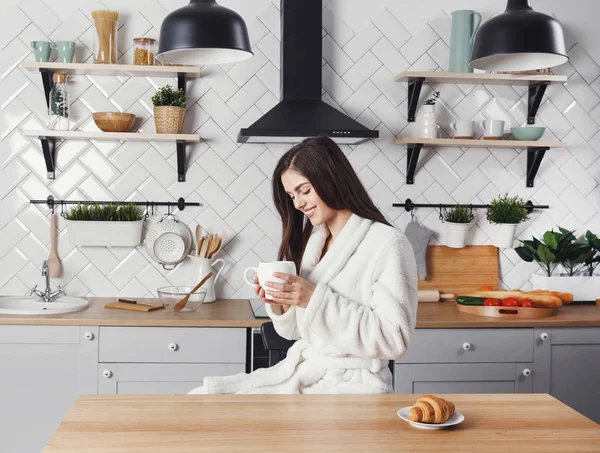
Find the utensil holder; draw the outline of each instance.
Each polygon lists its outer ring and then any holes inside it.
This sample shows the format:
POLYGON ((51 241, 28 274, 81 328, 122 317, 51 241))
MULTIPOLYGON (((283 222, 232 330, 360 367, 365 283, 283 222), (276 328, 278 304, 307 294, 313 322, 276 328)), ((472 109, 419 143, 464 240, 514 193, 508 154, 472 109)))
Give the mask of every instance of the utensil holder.
POLYGON ((204 300, 204 304, 216 301, 215 284, 219 277, 225 265, 224 259, 217 259, 213 260, 190 255, 188 255, 194 264, 194 271, 192 280, 197 282, 206 276, 209 272, 213 272, 213 275, 204 284, 202 288, 206 290, 206 296, 204 300), (221 263, 221 267, 215 275, 214 271, 214 266, 219 263, 221 263))

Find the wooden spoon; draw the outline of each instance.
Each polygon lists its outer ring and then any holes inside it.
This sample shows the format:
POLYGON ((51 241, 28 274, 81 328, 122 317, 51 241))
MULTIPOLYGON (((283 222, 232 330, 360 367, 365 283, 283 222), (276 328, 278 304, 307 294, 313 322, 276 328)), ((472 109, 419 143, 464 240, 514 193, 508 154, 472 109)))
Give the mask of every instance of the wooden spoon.
POLYGON ((209 254, 209 259, 211 259, 220 251, 222 243, 222 240, 220 236, 217 236, 216 241, 215 247, 213 249, 210 255, 209 254))
POLYGON ((57 232, 56 225, 56 217, 54 213, 50 214, 51 222, 50 229, 51 243, 51 247, 49 256, 47 261, 49 277, 54 278, 60 277, 61 273, 61 263, 58 257, 56 249, 56 236, 57 232))
POLYGON ((198 256, 200 252, 200 248, 202 235, 202 228, 200 224, 199 223, 196 227, 195 231, 196 243, 196 255, 198 256))
POLYGON ((208 248, 211 239, 210 236, 205 236, 204 239, 202 247, 200 253, 200 257, 202 258, 206 258, 206 255, 208 248))
POLYGON ((193 289, 193 290, 174 306, 174 311, 178 312, 185 307, 191 295, 195 293, 213 274, 212 272, 209 272, 193 289))

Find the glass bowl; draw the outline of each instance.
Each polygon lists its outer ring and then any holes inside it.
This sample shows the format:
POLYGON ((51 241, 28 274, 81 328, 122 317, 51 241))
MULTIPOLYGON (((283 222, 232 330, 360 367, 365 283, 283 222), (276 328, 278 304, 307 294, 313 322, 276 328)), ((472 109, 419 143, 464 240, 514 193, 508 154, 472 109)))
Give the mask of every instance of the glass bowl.
MULTIPOLYGON (((169 286, 160 288, 157 290, 160 300, 168 309, 173 310, 175 305, 188 294, 193 290, 193 286, 169 286)), ((187 303, 181 312, 189 312, 197 310, 203 303, 207 293, 206 289, 201 288, 191 295, 187 303)))

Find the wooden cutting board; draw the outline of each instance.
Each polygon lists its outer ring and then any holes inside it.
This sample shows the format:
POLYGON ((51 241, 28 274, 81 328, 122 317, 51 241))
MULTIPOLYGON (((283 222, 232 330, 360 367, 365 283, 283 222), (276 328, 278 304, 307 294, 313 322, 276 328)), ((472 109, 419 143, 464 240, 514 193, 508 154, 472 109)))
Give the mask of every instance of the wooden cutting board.
POLYGON ((498 289, 499 279, 499 266, 498 249, 493 246, 469 246, 459 249, 433 245, 428 247, 427 254, 427 268, 428 276, 426 280, 419 280, 418 288, 421 290, 432 289, 438 290, 442 293, 452 293, 456 295, 466 294, 476 290, 483 286, 490 286, 498 289))
POLYGON ((134 311, 143 312, 148 312, 163 309, 166 307, 159 305, 150 307, 145 305, 122 303, 114 302, 116 303, 105 303, 104 308, 117 309, 134 311))

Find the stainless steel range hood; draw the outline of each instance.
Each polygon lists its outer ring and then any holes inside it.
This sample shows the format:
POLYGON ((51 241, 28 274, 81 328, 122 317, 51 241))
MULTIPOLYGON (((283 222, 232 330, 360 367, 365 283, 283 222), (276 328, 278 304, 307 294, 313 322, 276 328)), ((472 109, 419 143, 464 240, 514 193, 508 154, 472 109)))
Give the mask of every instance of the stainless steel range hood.
POLYGON ((322 74, 322 0, 281 0, 281 102, 249 127, 241 129, 238 135, 238 143, 298 143, 308 136, 329 136, 338 144, 356 144, 379 137, 379 132, 367 128, 321 100, 322 74))

